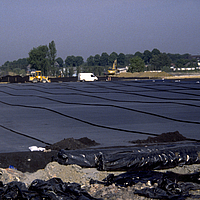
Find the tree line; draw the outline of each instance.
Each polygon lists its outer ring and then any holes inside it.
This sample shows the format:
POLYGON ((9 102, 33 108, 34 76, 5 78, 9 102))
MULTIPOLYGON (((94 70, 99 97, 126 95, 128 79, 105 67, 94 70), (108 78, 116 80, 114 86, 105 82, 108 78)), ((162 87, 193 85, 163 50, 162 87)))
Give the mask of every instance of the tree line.
POLYGON ((0 67, 0 75, 3 76, 8 75, 11 71, 14 74, 25 76, 26 74, 28 63, 28 62, 27 58, 22 58, 24 59, 18 59, 16 62, 16 60, 11 62, 7 61, 0 67))
POLYGON ((197 65, 197 60, 193 59, 190 54, 179 54, 161 53, 158 49, 154 48, 152 51, 146 50, 143 53, 138 51, 134 54, 128 54, 112 52, 110 55, 104 51, 102 54, 91 55, 87 58, 85 63, 82 56, 67 56, 64 61, 61 57, 57 57, 57 52, 55 42, 51 41, 48 46, 46 45, 42 45, 36 48, 30 50, 28 58, 19 59, 16 61, 11 62, 7 61, 0 68, 2 76, 11 71, 16 74, 22 75, 22 76, 26 74, 27 67, 30 63, 31 69, 41 70, 44 75, 50 75, 54 76, 59 75, 59 71, 63 71, 66 76, 73 76, 75 70, 78 74, 80 72, 92 72, 97 75, 101 75, 107 71, 108 67, 112 66, 113 62, 117 59, 117 63, 118 67, 122 67, 129 66, 129 72, 137 72, 147 70, 157 70, 170 71, 170 67, 172 64, 178 68, 184 67, 187 63, 188 68, 197 65))

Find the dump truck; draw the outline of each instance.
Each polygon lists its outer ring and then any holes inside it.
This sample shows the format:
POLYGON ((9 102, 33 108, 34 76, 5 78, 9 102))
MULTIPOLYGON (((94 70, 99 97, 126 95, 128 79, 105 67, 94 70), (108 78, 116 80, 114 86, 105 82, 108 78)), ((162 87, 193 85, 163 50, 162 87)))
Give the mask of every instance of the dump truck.
POLYGON ((35 71, 31 71, 29 78, 29 81, 35 83, 40 82, 44 83, 48 83, 51 82, 49 78, 47 76, 43 76, 41 72, 41 70, 37 70, 35 71))
POLYGON ((96 81, 99 79, 92 73, 79 73, 78 76, 78 81, 84 82, 85 81, 96 81))

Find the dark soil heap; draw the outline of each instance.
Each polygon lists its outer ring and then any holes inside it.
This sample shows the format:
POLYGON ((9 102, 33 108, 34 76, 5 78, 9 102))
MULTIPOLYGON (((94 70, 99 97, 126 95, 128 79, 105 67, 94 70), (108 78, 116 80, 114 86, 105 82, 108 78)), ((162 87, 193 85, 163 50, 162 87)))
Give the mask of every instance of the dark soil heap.
POLYGON ((163 133, 161 135, 154 137, 149 137, 145 140, 140 140, 132 141, 130 142, 136 144, 151 143, 156 143, 171 142, 184 141, 188 139, 182 135, 177 131, 173 132, 163 133))
POLYGON ((48 146, 46 146, 47 151, 48 149, 55 150, 60 150, 62 149, 69 150, 82 149, 87 148, 93 146, 99 145, 100 144, 96 142, 93 140, 88 139, 90 138, 85 137, 78 139, 71 138, 65 139, 65 138, 62 140, 58 142, 48 146))

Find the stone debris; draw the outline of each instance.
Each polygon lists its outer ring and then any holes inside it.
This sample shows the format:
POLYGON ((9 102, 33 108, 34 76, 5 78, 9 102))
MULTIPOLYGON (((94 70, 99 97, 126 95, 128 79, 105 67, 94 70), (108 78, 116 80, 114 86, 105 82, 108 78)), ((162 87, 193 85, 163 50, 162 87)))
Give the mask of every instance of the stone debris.
MULTIPOLYGON (((63 182, 68 182, 72 183, 74 182, 80 184, 82 188, 86 190, 92 197, 113 200, 111 199, 122 200, 136 199, 141 200, 141 199, 145 200, 150 199, 133 193, 136 190, 140 190, 145 188, 149 188, 156 187, 156 185, 151 185, 147 180, 147 183, 142 183, 140 182, 132 186, 124 187, 117 186, 114 184, 106 186, 99 184, 90 184, 90 180, 92 179, 101 181, 105 178, 110 174, 118 175, 124 172, 120 171, 116 172, 99 171, 94 168, 83 168, 77 165, 61 165, 56 162, 51 162, 44 168, 32 173, 27 172, 23 173, 13 168, 8 168, 6 169, 0 168, 0 180, 5 184, 14 181, 23 182, 28 187, 36 179, 40 179, 46 181, 52 178, 61 178, 63 182)), ((158 170, 163 172, 168 171, 172 171, 178 173, 191 173, 198 172, 200 168, 200 165, 190 165, 181 167, 177 167, 172 169, 166 170, 158 170)), ((191 195, 200 195, 200 190, 191 191, 191 195)), ((186 199, 190 199, 189 197, 186 199)))
MULTIPOLYGON (((19 181, 23 182, 28 186, 32 181, 36 179, 49 180, 49 179, 57 177, 57 178, 61 178, 63 182, 74 182, 78 183, 82 185, 89 185, 89 183, 90 179, 101 180, 107 177, 110 173, 111 172, 101 172, 97 170, 94 168, 83 168, 77 165, 70 165, 64 166, 66 165, 60 165, 59 163, 55 162, 51 162, 43 169, 41 169, 33 173, 31 173, 27 172, 23 173, 15 169, 11 169, 9 168, 5 169, 1 168, 0 171, 0 179, 4 184, 8 183, 12 181, 19 181)), ((121 172, 114 172, 115 175, 118 175, 123 172, 119 171, 121 172)))

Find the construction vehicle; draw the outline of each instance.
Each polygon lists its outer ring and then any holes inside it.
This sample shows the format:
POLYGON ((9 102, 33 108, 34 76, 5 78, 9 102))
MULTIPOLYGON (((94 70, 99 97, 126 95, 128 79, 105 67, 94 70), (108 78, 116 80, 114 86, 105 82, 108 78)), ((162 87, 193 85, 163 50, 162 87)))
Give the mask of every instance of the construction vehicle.
POLYGON ((41 72, 41 70, 37 70, 35 71, 31 71, 29 78, 29 81, 35 83, 40 82, 44 83, 48 83, 51 82, 49 78, 47 76, 43 76, 41 72))
POLYGON ((119 72, 117 69, 117 60, 118 59, 114 60, 112 68, 110 67, 107 71, 109 76, 110 75, 114 75, 119 72))
POLYGON ((59 71, 58 79, 59 78, 65 77, 64 76, 64 75, 62 71, 59 71))
POLYGON ((84 82, 85 81, 96 81, 99 79, 92 73, 79 73, 78 76, 78 81, 84 82))

